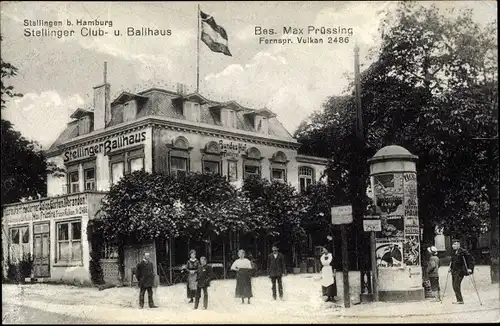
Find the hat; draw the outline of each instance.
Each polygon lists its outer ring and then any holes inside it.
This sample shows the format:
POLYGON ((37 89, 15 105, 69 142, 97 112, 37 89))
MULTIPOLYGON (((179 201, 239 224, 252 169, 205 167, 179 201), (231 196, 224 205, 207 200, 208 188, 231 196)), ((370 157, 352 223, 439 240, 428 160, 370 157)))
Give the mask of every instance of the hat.
POLYGON ((436 253, 438 251, 436 247, 434 246, 430 246, 432 247, 428 247, 427 250, 431 253, 436 253))

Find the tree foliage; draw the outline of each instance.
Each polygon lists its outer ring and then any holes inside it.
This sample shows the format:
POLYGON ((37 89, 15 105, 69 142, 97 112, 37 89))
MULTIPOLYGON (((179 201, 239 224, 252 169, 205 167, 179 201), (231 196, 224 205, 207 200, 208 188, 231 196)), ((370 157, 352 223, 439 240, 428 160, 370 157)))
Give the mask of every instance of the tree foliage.
POLYGON ((184 176, 174 177, 161 174, 152 174, 140 171, 126 175, 116 184, 112 186, 103 203, 102 211, 103 215, 102 231, 108 241, 121 241, 128 238, 140 241, 154 239, 160 237, 171 237, 188 236, 192 238, 200 239, 224 233, 230 230, 246 233, 256 230, 263 225, 262 216, 251 211, 251 205, 249 199, 244 197, 222 176, 191 173, 184 176))
MULTIPOLYGON (((1 169, 1 203, 6 204, 16 202, 23 198, 35 198, 46 195, 46 178, 47 172, 52 173, 59 173, 62 171, 54 165, 47 162, 38 143, 28 140, 23 137, 21 133, 15 130, 13 124, 6 120, 1 119, 1 143, 2 153, 0 161, 1 169)), ((1 109, 3 110, 8 100, 14 97, 21 97, 22 94, 15 93, 13 87, 6 84, 7 79, 16 76, 17 72, 17 68, 1 59, 1 109)))
POLYGON ((454 234, 481 230, 470 225, 479 225, 476 214, 471 213, 471 202, 484 203, 486 186, 498 168, 498 146, 494 150, 494 164, 487 160, 488 143, 475 140, 482 137, 493 137, 498 134, 497 97, 497 71, 496 26, 490 25, 483 28, 473 21, 471 11, 462 11, 451 17, 443 14, 434 6, 428 8, 404 1, 397 11, 388 13, 381 26, 382 45, 373 54, 374 62, 361 75, 361 95, 366 146, 363 157, 359 157, 358 145, 353 133, 355 121, 355 105, 353 95, 330 98, 324 105, 324 110, 312 116, 310 124, 302 124, 296 135, 304 145, 302 152, 313 155, 318 154, 332 159, 328 171, 330 185, 339 198, 350 196, 350 175, 357 169, 363 172, 363 178, 367 180, 368 173, 366 160, 382 147, 394 144, 401 145, 418 156, 419 200, 420 219, 425 229, 424 235, 433 238, 434 225, 444 226, 447 231, 454 234))

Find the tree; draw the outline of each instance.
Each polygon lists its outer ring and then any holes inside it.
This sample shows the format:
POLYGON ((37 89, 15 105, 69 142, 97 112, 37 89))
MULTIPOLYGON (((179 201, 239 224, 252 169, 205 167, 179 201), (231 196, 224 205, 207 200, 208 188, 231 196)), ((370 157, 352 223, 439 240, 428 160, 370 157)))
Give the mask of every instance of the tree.
MULTIPOLYGON (((11 123, 7 120, 1 119, 1 143, 2 153, 0 161, 1 169, 1 203, 6 204, 16 202, 23 198, 36 198, 46 195, 46 176, 48 172, 60 175, 61 169, 56 168, 53 164, 47 163, 38 143, 25 139, 20 132, 16 131, 11 123)), ((13 87, 6 84, 7 79, 16 76, 17 72, 17 68, 1 59, 1 109, 3 110, 8 100, 14 97, 21 97, 23 94, 15 93, 13 87)))
POLYGON ((187 236, 191 238, 200 239, 233 231, 249 232, 258 228, 261 224, 261 216, 252 213, 249 201, 238 193, 224 177, 217 175, 209 175, 197 173, 190 173, 184 176, 174 177, 157 173, 152 174, 140 171, 125 175, 117 184, 113 185, 103 201, 102 211, 103 215, 103 224, 101 228, 107 240, 122 242, 126 240, 142 241, 155 239, 161 237, 172 237, 187 236))
POLYGON ((262 216, 263 223, 254 235, 259 236, 263 236, 266 240, 269 239, 274 243, 278 243, 285 255, 293 259, 297 266, 296 255, 296 249, 306 238, 306 231, 303 225, 305 215, 309 206, 305 197, 298 194, 295 188, 289 184, 276 181, 271 182, 266 179, 251 176, 245 179, 242 189, 244 195, 250 200, 252 207, 252 212, 262 216))
MULTIPOLYGON (((366 138, 366 149, 364 157, 356 157, 356 141, 353 137, 354 116, 355 110, 353 96, 332 97, 325 103, 323 112, 313 116, 310 124, 302 126, 298 133, 299 139, 306 145, 302 150, 309 154, 330 153, 329 180, 338 195, 349 194, 349 175, 360 168, 360 162, 367 168, 366 160, 385 145, 399 144, 419 156, 417 167, 419 182, 419 213, 424 232, 424 241, 433 240, 435 225, 444 226, 452 236, 471 231, 470 225, 478 225, 477 214, 471 214, 470 202, 480 203, 487 199, 490 204, 490 210, 498 212, 498 191, 493 192, 494 186, 498 187, 498 149, 473 140, 478 137, 497 137, 497 89, 496 32, 492 32, 494 27, 481 28, 472 20, 470 11, 461 12, 453 18, 445 17, 434 6, 426 8, 405 1, 397 11, 388 14, 381 27, 382 45, 373 55, 374 62, 361 74, 363 118, 366 138)), ((497 224, 498 213, 490 218, 492 225, 497 224)))

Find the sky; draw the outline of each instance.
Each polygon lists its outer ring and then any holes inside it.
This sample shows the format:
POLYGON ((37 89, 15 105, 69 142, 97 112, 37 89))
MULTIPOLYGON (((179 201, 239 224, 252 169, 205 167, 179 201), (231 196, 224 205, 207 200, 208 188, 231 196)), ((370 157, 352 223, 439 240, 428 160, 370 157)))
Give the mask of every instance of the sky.
MULTIPOLYGON (((321 106, 328 96, 340 95, 344 92, 354 71, 353 50, 355 42, 360 46, 361 70, 370 63, 366 53, 379 44, 378 29, 381 18, 380 10, 391 10, 398 4, 392 1, 250 2, 182 2, 2 2, 0 26, 2 38, 1 58, 19 68, 18 75, 5 82, 25 96, 9 101, 1 116, 10 121, 26 137, 37 141, 47 149, 70 120, 69 116, 79 107, 91 107, 93 98, 93 87, 103 83, 103 65, 107 62, 107 79, 111 85, 112 101, 123 91, 137 92, 153 87, 175 90, 176 83, 186 84, 191 91, 196 89, 197 46, 197 5, 204 12, 213 16, 216 22, 226 30, 231 57, 213 52, 201 41, 199 63, 200 93, 208 98, 221 101, 234 100, 243 105, 259 109, 265 107, 274 111, 281 122, 292 135, 300 123, 321 106), (281 39, 283 27, 303 28, 306 37, 308 26, 353 28, 353 35, 349 37, 349 43, 328 43, 328 35, 322 36, 324 44, 297 44, 296 36, 290 35, 295 44, 259 44, 259 36, 254 34, 257 26, 277 31, 277 35, 268 37, 281 39), (75 35, 61 38, 25 36, 24 20, 62 20, 66 25, 48 30, 75 29, 75 35), (101 27, 109 35, 99 36, 81 36, 79 26, 66 26, 67 19, 75 24, 77 19, 112 21, 112 26, 101 27), (123 34, 128 27, 172 30, 170 36, 128 36, 123 34), (113 30, 122 30, 122 36, 113 36, 113 30)), ((434 3, 440 8, 473 8, 476 21, 483 23, 497 19, 497 3, 489 0, 477 1, 427 1, 421 3, 428 6, 434 3)))

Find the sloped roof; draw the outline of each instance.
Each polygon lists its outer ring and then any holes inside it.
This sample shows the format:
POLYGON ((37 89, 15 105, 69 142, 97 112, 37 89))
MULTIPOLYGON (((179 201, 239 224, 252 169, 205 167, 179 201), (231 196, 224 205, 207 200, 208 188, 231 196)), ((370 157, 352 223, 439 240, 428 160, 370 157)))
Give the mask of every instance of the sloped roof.
POLYGON ((78 108, 70 117, 70 118, 75 119, 79 119, 84 116, 87 115, 95 113, 91 110, 90 109, 78 108))
MULTIPOLYGON (((261 114, 268 117, 269 126, 268 131, 269 135, 284 138, 294 138, 276 118, 276 114, 266 108, 262 109, 253 109, 242 106, 235 101, 221 102, 209 100, 198 93, 193 93, 185 95, 164 89, 152 88, 135 94, 127 92, 122 92, 111 104, 111 118, 105 127, 110 127, 123 123, 123 103, 132 98, 141 98, 137 103, 137 118, 148 116, 157 116, 182 120, 186 120, 182 110, 183 101, 188 100, 195 100, 200 103, 201 113, 201 123, 217 126, 222 126, 219 115, 210 108, 219 107, 225 107, 233 109, 236 113, 236 129, 252 132, 255 132, 250 113, 257 114, 261 114)), ((49 150, 56 149, 57 146, 73 138, 78 136, 77 121, 69 122, 67 127, 59 136, 49 150)), ((74 113, 82 114, 85 109, 80 109, 74 113)))

